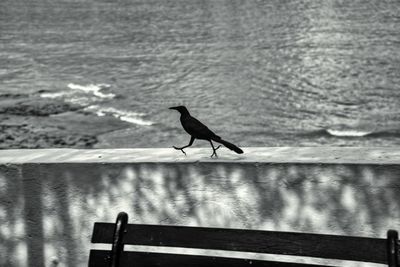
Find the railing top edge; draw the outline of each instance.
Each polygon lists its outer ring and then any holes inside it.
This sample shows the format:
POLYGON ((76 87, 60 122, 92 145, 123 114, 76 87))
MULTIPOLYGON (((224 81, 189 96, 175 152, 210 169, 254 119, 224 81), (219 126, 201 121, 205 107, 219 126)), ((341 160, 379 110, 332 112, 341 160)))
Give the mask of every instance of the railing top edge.
POLYGON ((218 150, 219 158, 210 158, 212 150, 208 148, 186 148, 187 156, 171 148, 140 148, 118 149, 22 149, 0 150, 0 164, 46 163, 232 163, 236 164, 245 163, 278 163, 343 164, 386 164, 395 165, 400 164, 400 147, 298 147, 248 147, 243 149, 245 153, 239 155, 224 148, 218 150))

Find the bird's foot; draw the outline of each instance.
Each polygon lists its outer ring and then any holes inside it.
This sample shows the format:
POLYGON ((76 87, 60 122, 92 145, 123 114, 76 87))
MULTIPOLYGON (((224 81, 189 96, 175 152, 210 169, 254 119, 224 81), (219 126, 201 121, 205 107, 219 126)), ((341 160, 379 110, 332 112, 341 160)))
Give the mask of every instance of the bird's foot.
POLYGON ((177 150, 181 150, 184 155, 186 156, 186 152, 182 149, 184 148, 178 148, 180 147, 173 146, 173 148, 177 150))
POLYGON ((221 146, 220 144, 217 148, 213 149, 213 154, 212 152, 211 159, 215 154, 215 157, 219 158, 218 157, 218 156, 216 152, 216 150, 218 150, 221 146))

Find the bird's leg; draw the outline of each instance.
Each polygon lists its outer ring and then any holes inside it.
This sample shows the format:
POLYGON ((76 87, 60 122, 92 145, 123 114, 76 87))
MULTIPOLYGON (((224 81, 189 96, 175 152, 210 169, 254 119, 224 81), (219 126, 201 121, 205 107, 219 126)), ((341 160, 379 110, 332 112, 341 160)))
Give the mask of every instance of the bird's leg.
POLYGON ((173 148, 177 150, 181 150, 185 155, 186 157, 186 153, 183 149, 188 147, 192 145, 195 139, 194 137, 191 137, 189 144, 185 146, 181 147, 179 147, 173 146, 173 148))
POLYGON ((216 152, 221 146, 220 144, 217 148, 214 148, 214 146, 211 140, 209 141, 212 147, 213 151, 212 156, 211 154, 211 158, 215 155, 217 158, 218 156, 216 152))

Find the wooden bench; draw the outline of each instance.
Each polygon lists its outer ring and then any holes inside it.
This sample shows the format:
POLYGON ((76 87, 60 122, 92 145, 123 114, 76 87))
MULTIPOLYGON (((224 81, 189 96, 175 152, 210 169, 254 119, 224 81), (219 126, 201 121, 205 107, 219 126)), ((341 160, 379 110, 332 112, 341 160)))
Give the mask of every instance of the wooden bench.
POLYGON ((188 267, 193 266, 200 267, 227 266, 231 267, 248 266, 291 267, 300 267, 323 266, 321 265, 244 259, 222 257, 146 252, 124 251, 124 244, 135 245, 154 246, 219 250, 263 253, 309 257, 377 263, 392 267, 399 267, 399 243, 397 231, 389 230, 386 239, 374 238, 285 232, 196 227, 172 226, 133 224, 128 224, 128 215, 122 211, 118 216, 115 224, 95 222, 92 238, 92 243, 101 243, 112 244, 112 250, 90 250, 89 267, 123 267, 130 266, 147 267, 151 266, 166 267, 188 267))

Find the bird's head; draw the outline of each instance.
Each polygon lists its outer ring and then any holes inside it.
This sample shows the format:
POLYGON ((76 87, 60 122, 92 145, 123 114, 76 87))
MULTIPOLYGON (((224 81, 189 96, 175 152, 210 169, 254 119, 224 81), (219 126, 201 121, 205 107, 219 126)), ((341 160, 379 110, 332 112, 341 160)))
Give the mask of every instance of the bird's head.
POLYGON ((189 113, 186 107, 184 106, 178 106, 174 107, 170 107, 169 109, 171 109, 176 110, 182 114, 189 114, 189 113))

